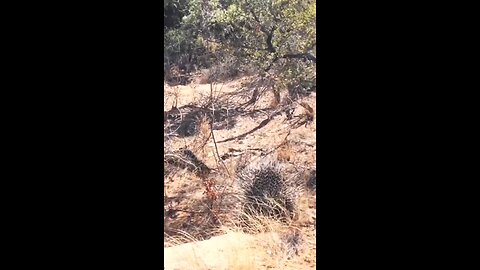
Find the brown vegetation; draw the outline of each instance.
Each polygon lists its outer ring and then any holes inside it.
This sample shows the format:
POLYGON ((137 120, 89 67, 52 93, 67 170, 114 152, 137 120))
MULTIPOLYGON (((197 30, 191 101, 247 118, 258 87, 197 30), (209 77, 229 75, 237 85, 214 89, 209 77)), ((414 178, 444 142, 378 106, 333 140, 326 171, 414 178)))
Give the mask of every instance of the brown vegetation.
POLYGON ((266 89, 259 89, 253 102, 244 80, 240 79, 224 84, 194 84, 173 87, 166 85, 165 106, 172 109, 165 112, 164 130, 165 168, 164 185, 165 189, 164 200, 164 235, 166 251, 166 269, 175 269, 170 267, 186 267, 196 269, 309 269, 315 268, 316 196, 311 186, 317 181, 312 178, 315 167, 315 137, 316 121, 313 115, 315 108, 315 94, 304 97, 297 101, 281 102, 272 107, 272 101, 277 99, 273 92, 266 89), (266 206, 258 208, 255 203, 245 204, 245 189, 239 182, 238 173, 268 160, 275 161, 286 183, 281 194, 287 194, 295 207, 289 208, 293 215, 282 219, 270 215, 264 216, 259 213, 266 208, 286 209, 280 201, 258 201, 266 206), (223 245, 223 251, 212 257, 204 252, 216 250, 223 245), (253 207, 250 211, 245 211, 247 205, 253 207), (305 120, 308 125, 297 124, 305 120))

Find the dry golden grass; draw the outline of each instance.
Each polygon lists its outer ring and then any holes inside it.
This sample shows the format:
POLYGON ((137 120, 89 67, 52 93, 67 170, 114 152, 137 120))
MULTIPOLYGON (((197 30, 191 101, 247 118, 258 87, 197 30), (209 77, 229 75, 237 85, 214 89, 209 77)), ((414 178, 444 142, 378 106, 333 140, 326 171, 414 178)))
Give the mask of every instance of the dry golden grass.
MULTIPOLYGON (((234 270, 251 269, 314 269, 316 264, 315 255, 316 197, 314 193, 308 191, 299 198, 298 205, 298 212, 295 218, 281 222, 257 216, 244 216, 243 220, 248 226, 242 225, 237 221, 241 212, 228 200, 235 191, 232 187, 235 180, 233 175, 241 157, 251 157, 245 159, 245 163, 264 158, 263 154, 269 152, 279 160, 300 169, 312 166, 315 162, 315 132, 316 118, 312 120, 310 125, 291 129, 282 117, 276 117, 261 129, 243 138, 222 143, 217 143, 218 155, 222 156, 230 153, 235 155, 222 161, 218 160, 209 121, 206 117, 200 121, 198 134, 191 137, 171 137, 164 147, 175 150, 185 147, 191 150, 206 164, 216 172, 207 179, 213 181, 220 198, 227 198, 217 206, 218 224, 212 221, 212 214, 205 191, 204 180, 184 170, 173 170, 172 175, 165 176, 165 189, 168 201, 173 210, 170 215, 165 217, 165 269, 230 269, 234 270), (285 245, 284 236, 300 234, 304 240, 296 254, 291 255, 285 245), (292 132, 286 140, 285 134, 288 130, 292 132)), ((181 107, 209 97, 211 89, 215 98, 234 93, 239 82, 234 82, 224 85, 209 85, 205 84, 171 87, 167 87, 164 102, 168 108, 175 106, 181 107)), ((216 141, 224 140, 252 130, 264 120, 265 114, 241 116, 232 130, 213 130, 216 141)), ((275 95, 271 92, 263 96, 251 110, 263 110, 275 105, 275 95)), ((303 117, 310 117, 315 111, 314 96, 304 99, 305 104, 298 104, 298 109, 304 108, 303 117)))
POLYGON ((303 269, 308 269, 308 266, 300 266, 302 259, 312 254, 304 253, 309 249, 304 246, 299 247, 300 252, 297 257, 290 258, 292 254, 284 239, 288 236, 295 234, 301 233, 301 229, 296 227, 294 223, 282 223, 274 220, 251 216, 249 219, 249 229, 246 233, 244 227, 224 227, 220 229, 222 232, 221 236, 214 237, 208 240, 200 241, 192 241, 193 239, 186 235, 180 239, 171 237, 167 240, 171 246, 172 243, 185 243, 165 249, 165 269, 208 269, 212 270, 221 269, 241 270, 246 269, 282 269, 293 260, 298 261, 296 264, 303 269))
POLYGON ((309 120, 313 120, 314 118, 315 113, 313 108, 306 102, 301 102, 300 104, 304 109, 304 113, 309 120))
POLYGON ((285 140, 279 148, 277 152, 277 159, 280 161, 289 161, 293 158, 294 154, 291 146, 288 140, 285 140))
POLYGON ((270 108, 275 108, 279 105, 281 100, 280 98, 280 94, 276 91, 273 92, 273 97, 270 104, 270 108))
POLYGON ((195 136, 190 148, 203 160, 207 160, 209 156, 208 153, 208 147, 206 147, 211 138, 210 125, 208 118, 205 116, 203 116, 199 124, 199 131, 197 136, 195 136))
MULTIPOLYGON (((219 235, 208 240, 197 240, 185 233, 172 237, 168 237, 164 240, 168 246, 174 246, 165 249, 165 269, 197 269, 201 270, 228 269, 234 270, 253 269, 285 269, 289 266, 294 266, 298 269, 313 269, 315 265, 315 251, 308 242, 302 242, 292 248, 286 240, 297 235, 304 239, 309 237, 304 231, 302 221, 294 220, 283 222, 252 215, 244 217, 248 224, 248 228, 230 224, 219 228, 219 235)), ((303 200, 301 207, 311 207, 311 201, 303 200)))

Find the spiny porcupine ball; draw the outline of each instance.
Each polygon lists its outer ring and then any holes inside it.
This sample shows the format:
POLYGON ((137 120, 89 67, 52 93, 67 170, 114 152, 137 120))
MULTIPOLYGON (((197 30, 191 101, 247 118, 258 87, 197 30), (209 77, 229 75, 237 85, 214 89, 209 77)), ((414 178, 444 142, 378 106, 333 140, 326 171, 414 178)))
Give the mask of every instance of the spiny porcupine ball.
POLYGON ((293 217, 295 213, 297 199, 300 192, 299 187, 294 184, 293 181, 288 180, 282 172, 281 167, 277 160, 266 160, 253 162, 239 171, 237 171, 237 175, 243 196, 243 209, 247 214, 254 215, 258 215, 283 218, 287 216, 293 217))

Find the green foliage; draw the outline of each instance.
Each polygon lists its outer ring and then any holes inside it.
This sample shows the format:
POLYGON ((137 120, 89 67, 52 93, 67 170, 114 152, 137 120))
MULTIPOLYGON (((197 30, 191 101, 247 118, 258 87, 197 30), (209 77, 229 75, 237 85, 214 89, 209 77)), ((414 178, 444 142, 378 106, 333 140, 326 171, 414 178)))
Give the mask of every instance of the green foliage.
POLYGON ((181 65, 188 61, 199 66, 209 67, 213 62, 219 63, 228 59, 235 58, 238 68, 247 65, 256 69, 260 75, 267 73, 275 74, 284 86, 300 84, 304 81, 315 81, 316 47, 316 0, 213 0, 209 1, 199 0, 171 0, 164 4, 170 7, 176 7, 178 11, 170 13, 178 16, 171 21, 179 20, 175 27, 166 30, 165 37, 165 55, 169 65, 173 63, 181 65), (203 58, 195 57, 201 53, 203 58))

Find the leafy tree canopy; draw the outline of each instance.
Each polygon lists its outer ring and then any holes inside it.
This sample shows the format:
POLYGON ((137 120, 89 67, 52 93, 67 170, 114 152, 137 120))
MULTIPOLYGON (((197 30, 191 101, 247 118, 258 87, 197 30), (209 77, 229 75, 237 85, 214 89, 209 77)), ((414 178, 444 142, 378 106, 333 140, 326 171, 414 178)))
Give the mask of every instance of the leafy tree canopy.
POLYGON ((246 67, 253 68, 261 77, 268 74, 275 75, 284 85, 288 85, 315 81, 316 49, 316 0, 170 0, 164 2, 165 12, 165 43, 164 54, 167 68, 174 64, 189 70, 204 67, 208 68, 215 64, 228 61, 233 68, 241 69, 246 67))

